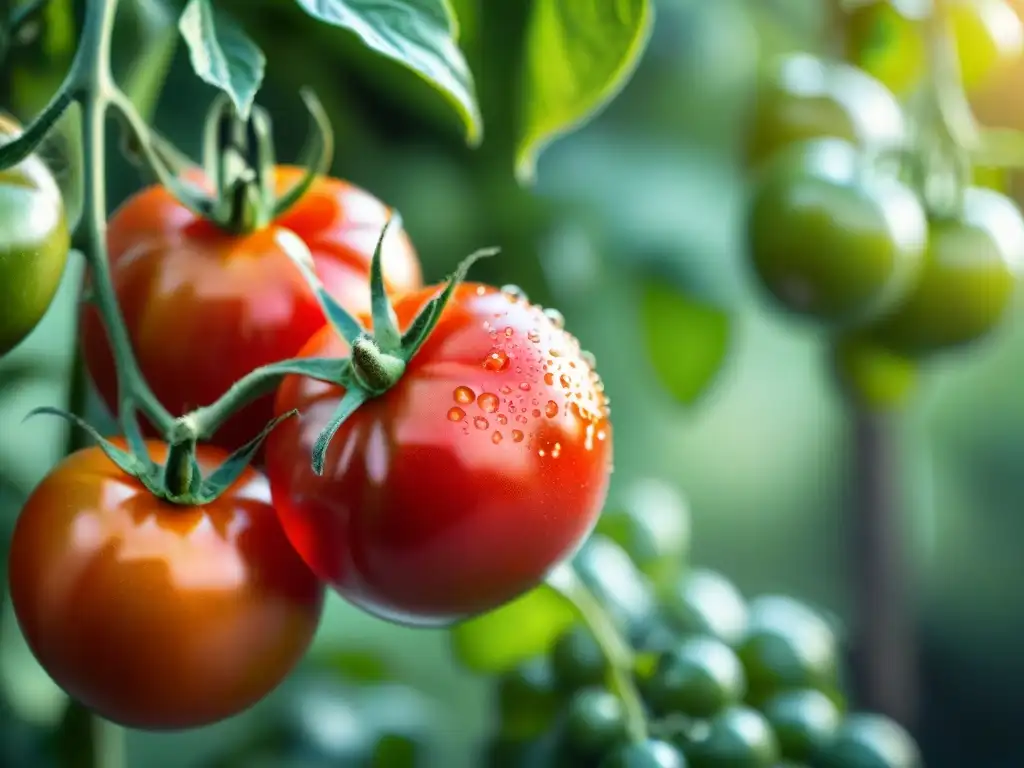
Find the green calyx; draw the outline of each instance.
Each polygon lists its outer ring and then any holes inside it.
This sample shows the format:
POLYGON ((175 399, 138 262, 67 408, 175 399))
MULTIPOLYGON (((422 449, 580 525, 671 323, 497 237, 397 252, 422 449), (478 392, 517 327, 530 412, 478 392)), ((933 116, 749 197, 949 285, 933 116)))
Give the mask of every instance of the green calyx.
POLYGON ((350 346, 351 354, 343 363, 339 374, 328 380, 345 388, 346 392, 327 426, 319 436, 313 451, 312 466, 316 474, 323 475, 327 447, 337 430, 363 403, 386 392, 400 380, 408 364, 430 336, 458 285, 463 282, 471 266, 479 259, 494 255, 499 251, 494 248, 479 250, 462 261, 435 296, 424 304, 403 333, 399 328, 396 316, 386 291, 382 267, 382 249, 390 229, 401 227, 399 214, 394 214, 387 222, 377 242, 371 263, 370 280, 372 329, 366 328, 330 296, 316 275, 308 249, 298 240, 286 240, 285 251, 300 270, 319 301, 329 324, 350 346))
POLYGON ((166 460, 162 466, 152 460, 138 424, 135 407, 131 402, 122 402, 121 407, 127 450, 106 439, 90 424, 74 414, 53 407, 41 407, 30 412, 26 418, 43 414, 59 416, 87 432, 111 461, 126 474, 137 479, 155 497, 176 505, 193 506, 208 504, 219 497, 239 479, 270 432, 282 422, 296 415, 296 410, 277 416, 252 440, 228 456, 221 465, 207 475, 203 475, 196 456, 197 430, 191 415, 177 420, 169 436, 169 448, 166 460))
POLYGON ((150 167, 158 180, 181 204, 229 233, 240 234, 259 230, 281 216, 301 199, 317 178, 327 172, 333 155, 333 136, 330 124, 322 105, 312 91, 305 89, 300 94, 312 120, 311 138, 297 164, 306 169, 302 178, 279 197, 276 192, 275 179, 276 155, 273 143, 271 118, 265 109, 256 106, 245 116, 239 114, 228 97, 222 96, 213 103, 206 120, 203 160, 204 172, 215 189, 211 195, 179 176, 181 171, 194 167, 153 134, 149 139, 153 150, 148 156, 150 167))

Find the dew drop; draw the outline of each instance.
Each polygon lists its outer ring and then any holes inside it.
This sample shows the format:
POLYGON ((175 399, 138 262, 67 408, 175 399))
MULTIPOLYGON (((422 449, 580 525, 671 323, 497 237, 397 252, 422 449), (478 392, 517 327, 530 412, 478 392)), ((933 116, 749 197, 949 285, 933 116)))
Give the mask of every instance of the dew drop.
POLYGON ((499 390, 501 394, 506 395, 510 394, 512 391, 511 387, 507 385, 503 385, 499 390))
POLYGON ((536 344, 540 342, 540 334, 535 330, 530 330, 527 335, 528 340, 533 343, 536 344))
POLYGON ((568 389, 572 387, 572 381, 570 377, 566 374, 562 374, 560 377, 559 382, 563 389, 568 389))
POLYGON ((501 442, 503 438, 503 434, 499 431, 495 431, 492 435, 492 443, 497 444, 501 442))
POLYGON ((549 372, 544 374, 544 383, 549 386, 552 386, 554 383, 553 373, 549 372))
POLYGON ((562 357, 563 353, 560 348, 549 348, 549 354, 554 358, 558 358, 562 357))
POLYGON ((511 302, 528 301, 527 295, 523 289, 515 285, 510 284, 502 287, 501 291, 511 302))
POLYGON ((557 415, 558 411, 558 406, 553 400, 549 400, 545 407, 545 415, 549 418, 553 418, 557 415))
POLYGON ((521 442, 524 438, 524 433, 519 430, 512 430, 512 437, 513 441, 517 443, 521 442))
POLYGON ((485 295, 486 291, 487 291, 486 286, 482 285, 478 285, 476 289, 476 295, 481 296, 485 295))
POLYGON ((473 422, 475 427, 479 430, 483 430, 488 428, 489 424, 488 420, 483 417, 479 416, 475 417, 473 422))
POLYGON ((519 385, 519 389, 523 391, 530 391, 531 387, 531 385, 527 382, 521 382, 519 385))
POLYGON ((553 446, 551 454, 553 458, 558 458, 560 454, 561 450, 561 444, 557 442, 553 446))
POLYGON ((541 412, 539 409, 535 409, 532 411, 532 415, 536 418, 540 418, 541 416, 541 412))
POLYGON ((549 308, 544 310, 544 315, 555 327, 560 329, 564 328, 565 322, 564 315, 556 309, 549 308))
POLYGON ((510 363, 509 355, 504 350, 496 348, 492 350, 482 362, 482 366, 487 370, 494 372, 499 372, 508 368, 510 363))
POLYGON ((522 414, 520 414, 515 417, 516 421, 520 423, 524 424, 528 423, 528 420, 526 416, 522 414))
POLYGON ((504 328, 504 334, 506 338, 511 338, 514 334, 514 329, 508 326, 504 328))
POLYGON ((465 412, 462 408, 458 407, 453 407, 448 410, 447 417, 451 422, 458 422, 463 420, 465 416, 465 412))
POLYGON ((603 441, 607 438, 606 430, 602 429, 597 432, 597 438, 599 441, 603 441))
POLYGON ((497 423, 503 426, 508 423, 508 419, 506 415, 498 413, 496 417, 497 423))
POLYGON ((546 456, 546 452, 543 448, 538 451, 538 455, 543 458, 544 457, 546 456))
POLYGON ((453 395, 456 402, 463 404, 470 404, 476 399, 476 395, 471 388, 464 386, 459 386, 454 391, 453 395))
POLYGON ((494 394, 485 392, 478 397, 477 404, 482 410, 488 413, 494 413, 498 408, 500 404, 499 398, 494 394))

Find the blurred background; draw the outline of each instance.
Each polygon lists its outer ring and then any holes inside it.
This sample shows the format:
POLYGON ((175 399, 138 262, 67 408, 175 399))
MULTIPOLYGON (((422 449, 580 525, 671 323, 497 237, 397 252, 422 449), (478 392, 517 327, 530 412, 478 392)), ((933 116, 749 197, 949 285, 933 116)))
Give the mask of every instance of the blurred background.
MULTIPOLYGON (((560 308, 584 347, 594 352, 615 409, 616 455, 612 494, 635 478, 656 477, 678 488, 691 504, 692 562, 727 573, 745 593, 788 592, 843 617, 849 609, 841 560, 850 453, 849 419, 824 371, 822 340, 766 307, 746 275, 737 219, 746 184, 738 152, 754 79, 769 56, 792 49, 823 50, 827 25, 817 0, 658 0, 654 34, 637 74, 610 107, 584 128, 557 142, 540 158, 537 187, 525 191, 512 179, 512 135, 516 53, 507 46, 524 15, 518 3, 455 0, 484 112, 486 136, 481 149, 465 148, 457 122, 441 98, 402 69, 363 51, 350 36, 306 19, 289 4, 265 0, 225 1, 269 56, 268 79, 259 99, 274 116, 280 158, 296 157, 308 128, 296 87, 315 87, 337 132, 334 173, 364 186, 401 211, 431 279, 439 279, 472 249, 500 245, 504 256, 478 265, 476 279, 520 285, 536 302, 560 308)), ((922 716, 915 730, 930 768, 1024 766, 1024 657, 1019 650, 1023 635, 1024 449, 1024 325, 1016 315, 993 341, 929 368, 920 396, 901 424, 903 511, 910 518, 922 673, 922 716)), ((432 737, 440 765, 469 766, 488 725, 489 687, 453 665, 445 633, 406 630, 376 621, 334 600, 308 666, 372 663, 354 653, 372 650, 389 675, 435 701, 432 737)), ((28 342, 0 365, 0 516, 8 529, 24 496, 65 450, 64 427, 50 418, 21 423, 31 407, 66 403, 71 379, 74 294, 81 266, 75 262, 61 297, 28 342)), ((214 92, 198 83, 159 3, 125 1, 116 59, 122 83, 156 73, 128 68, 140 51, 165 52, 167 84, 153 110, 155 124, 178 145, 197 155, 201 117, 214 92)), ((129 767, 189 768, 249 737, 274 700, 212 729, 179 735, 129 734, 129 767)), ((4 72, 6 96, 24 117, 39 107, 59 80, 73 48, 76 2, 51 0, 43 52, 4 72)), ((21 722, 47 725, 63 712, 63 699, 30 658, 9 618, 0 635, 0 681, 11 735, 21 722)), ((987 84, 975 103, 986 122, 1024 128, 1024 67, 1018 66, 987 84)), ((115 155, 109 178, 113 204, 143 183, 135 169, 115 155)), ((48 148, 58 171, 69 171, 69 147, 48 148)), ((283 700, 302 686, 302 672, 274 698, 283 700)), ((93 403, 92 419, 106 418, 93 403)))

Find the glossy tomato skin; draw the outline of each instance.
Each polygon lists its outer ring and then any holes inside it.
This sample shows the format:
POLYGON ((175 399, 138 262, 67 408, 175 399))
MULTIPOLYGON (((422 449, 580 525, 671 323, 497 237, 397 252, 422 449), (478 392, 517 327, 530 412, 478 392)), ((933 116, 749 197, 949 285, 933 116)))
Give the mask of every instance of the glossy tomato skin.
POLYGON ((789 53, 771 61, 759 81, 746 142, 746 160, 751 167, 756 167, 787 145, 805 140, 829 137, 843 139, 860 146, 897 147, 904 139, 906 130, 900 105, 894 95, 880 82, 865 72, 846 63, 827 61, 807 53, 789 53))
MULTIPOLYGON (((606 495, 612 454, 612 432, 600 381, 581 353, 577 341, 535 306, 489 287, 465 283, 457 289, 439 324, 395 387, 360 407, 342 426, 330 444, 323 477, 316 477, 310 467, 310 450, 344 393, 337 387, 297 377, 286 378, 277 394, 276 411, 299 409, 302 418, 286 421, 269 438, 266 461, 274 499, 292 543, 317 573, 349 601, 378 616, 408 625, 443 626, 494 608, 539 583, 557 562, 573 553, 593 528, 606 495)), ((348 347, 329 329, 316 334, 302 350, 303 356, 341 356, 348 347)), ((406 296, 395 304, 399 322, 404 328, 436 288, 406 296)))
MULTIPOLYGON (((354 313, 369 307, 369 265, 377 241, 389 215, 387 207, 369 193, 338 179, 321 178, 295 206, 266 228, 248 235, 233 236, 191 213, 159 185, 144 190, 127 201, 109 220, 108 242, 113 280, 140 366, 160 401, 176 416, 215 400, 240 378, 261 365, 292 357, 325 322, 320 307, 285 250, 298 239, 308 246, 320 278, 333 297, 354 313)), ((116 371, 97 311, 86 305, 82 319, 82 341, 90 373, 109 407, 116 406, 116 371)), ((382 256, 387 287, 400 293, 420 287, 420 266, 411 242, 403 231, 389 236, 382 256)), ((268 395, 237 414, 220 429, 211 442, 231 450, 254 438, 271 417, 274 399, 268 395)), ((300 180, 302 169, 281 166, 275 175, 279 194, 300 180)))
MULTIPOLYGON (((251 468, 217 501, 202 507, 173 506, 155 499, 135 480, 122 473, 97 447, 88 448, 69 456, 40 483, 25 504, 14 531, 8 569, 12 605, 29 647, 53 679, 72 696, 101 716, 122 725, 149 730, 174 730, 203 726, 238 713, 260 700, 282 681, 308 648, 320 621, 325 588, 291 548, 271 505, 266 478, 251 468)), ((226 457, 218 448, 200 447, 199 464, 209 471, 226 457)), ((165 458, 166 445, 154 442, 149 447, 155 461, 165 458)))
POLYGON ((746 220, 747 246, 754 273, 777 305, 796 315, 836 328, 861 322, 890 309, 910 291, 922 267, 927 240, 927 218, 914 192, 892 175, 875 170, 855 146, 839 139, 821 139, 792 145, 776 155, 764 169, 753 189, 746 220))
POLYGON ((1017 293, 1024 269, 1024 218, 1012 200, 990 189, 972 187, 964 191, 962 207, 958 215, 933 219, 930 223, 929 245, 920 279, 908 297, 871 329, 870 335, 888 348, 912 356, 920 356, 964 346, 984 337, 998 327, 1008 312, 1017 293))
MULTIPOLYGON (((70 238, 62 196, 55 178, 42 159, 35 155, 31 155, 14 167, 0 171, 0 355, 4 355, 20 343, 36 326, 48 309, 57 291, 65 267, 70 246, 70 238)), ((20 133, 20 127, 8 118, 0 114, 0 138, 20 133)))

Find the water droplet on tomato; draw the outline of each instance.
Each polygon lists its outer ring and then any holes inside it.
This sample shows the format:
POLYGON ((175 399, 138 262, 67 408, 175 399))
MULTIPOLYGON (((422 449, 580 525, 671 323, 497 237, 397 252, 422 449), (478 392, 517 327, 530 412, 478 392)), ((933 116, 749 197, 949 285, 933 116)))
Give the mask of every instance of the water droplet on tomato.
POLYGON ((464 386, 459 386, 454 391, 453 395, 456 402, 463 404, 470 404, 477 398, 474 392, 471 388, 464 386))
POLYGON ((519 389, 523 391, 528 391, 531 389, 531 385, 527 382, 521 382, 519 385, 519 389))
POLYGON ((498 397, 494 394, 485 392, 479 396, 477 402, 479 407, 484 411, 488 413, 493 413, 498 409, 500 402, 498 397))
POLYGON ((544 374, 544 383, 549 386, 552 386, 554 382, 554 378, 552 373, 549 372, 544 374))
POLYGON ((536 344, 540 342, 540 334, 535 330, 530 330, 527 335, 529 341, 536 344))
POLYGON ((531 412, 535 419, 536 418, 540 418, 541 414, 541 412, 539 409, 535 409, 531 412))
POLYGON ((553 326, 560 329, 564 328, 565 320, 561 312, 556 309, 548 308, 543 311, 546 318, 550 321, 553 326))
POLYGON ((481 296, 485 295, 486 291, 486 286, 482 285, 478 285, 476 289, 476 295, 481 296))
POLYGON ((549 354, 554 358, 558 358, 562 357, 563 353, 561 349, 556 347, 552 347, 554 348, 549 349, 549 354))
POLYGON ((549 400, 545 407, 545 415, 549 418, 553 418, 557 415, 558 411, 558 406, 553 400, 549 400))
POLYGON ((458 407, 453 407, 449 409, 447 415, 448 419, 453 422, 457 422, 462 421, 465 416, 465 412, 462 408, 458 407))
POLYGON ((606 430, 602 429, 597 432, 597 438, 599 441, 603 441, 607 438, 606 430))
POLYGON ((504 328, 504 334, 506 338, 511 338, 514 334, 514 329, 508 326, 504 328))
POLYGON ((488 420, 483 417, 479 416, 474 418, 474 426, 479 430, 483 430, 488 428, 489 424, 488 420))
POLYGON ((498 413, 496 417, 497 423, 503 426, 508 423, 508 419, 506 415, 498 413))
POLYGON ((501 442, 503 438, 503 434, 499 431, 495 431, 492 435, 492 443, 497 444, 501 442))
POLYGON ((543 458, 544 457, 546 456, 546 452, 543 448, 538 451, 538 455, 543 458))
POLYGON ((487 370, 494 372, 499 372, 508 368, 510 363, 509 355, 504 350, 495 348, 488 355, 482 362, 482 366, 487 370))
POLYGON ((512 430, 512 433, 511 433, 513 441, 517 443, 522 441, 524 438, 524 433, 519 430, 512 430))
POLYGON ((515 417, 516 421, 520 423, 525 424, 529 421, 528 420, 526 416, 522 414, 520 414, 515 417))
POLYGON ((506 298, 513 302, 524 301, 528 301, 526 293, 518 286, 510 284, 502 287, 500 291, 504 294, 506 298))
POLYGON ((568 389, 572 387, 572 381, 570 377, 566 374, 562 374, 559 380, 560 384, 563 389, 568 389))
POLYGON ((592 369, 596 367, 596 359, 593 353, 583 350, 580 354, 582 360, 592 369))
POLYGON ((561 451, 561 447, 560 443, 556 442, 552 449, 551 454, 553 458, 558 458, 561 451))

